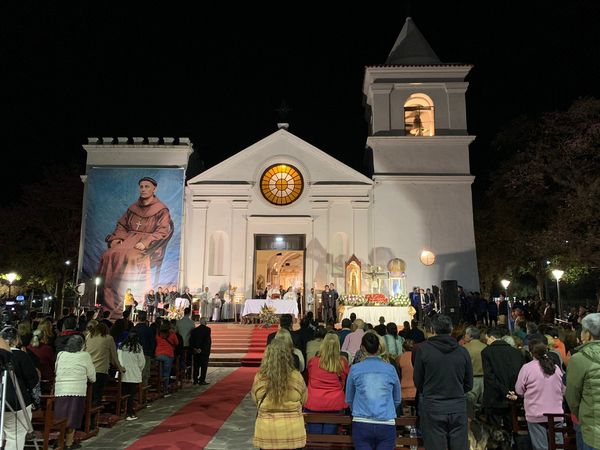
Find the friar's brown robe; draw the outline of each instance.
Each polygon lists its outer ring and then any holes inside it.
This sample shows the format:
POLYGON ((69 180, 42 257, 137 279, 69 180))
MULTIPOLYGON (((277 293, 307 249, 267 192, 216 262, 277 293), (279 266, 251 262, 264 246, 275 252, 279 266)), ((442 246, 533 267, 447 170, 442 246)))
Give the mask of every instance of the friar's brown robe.
POLYGON ((121 317, 123 309, 123 297, 127 288, 131 288, 136 298, 141 298, 151 287, 152 268, 157 262, 161 262, 168 242, 173 232, 173 225, 168 208, 156 196, 145 206, 140 199, 130 206, 118 222, 113 233, 106 237, 106 241, 110 246, 101 257, 99 272, 103 278, 104 307, 111 312, 111 318, 115 319, 121 317), (144 243, 145 249, 141 251, 133 247, 140 242, 144 243), (120 244, 115 242, 122 239, 120 244))

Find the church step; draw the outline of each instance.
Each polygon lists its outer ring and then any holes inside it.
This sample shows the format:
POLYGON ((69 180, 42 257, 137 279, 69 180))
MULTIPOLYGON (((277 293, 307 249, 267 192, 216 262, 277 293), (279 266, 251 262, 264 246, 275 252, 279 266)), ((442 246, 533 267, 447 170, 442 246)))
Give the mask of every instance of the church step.
POLYGON ((226 336, 228 337, 210 336, 212 337, 212 341, 225 342, 241 342, 248 343, 252 342, 250 337, 232 337, 226 336))
POLYGON ((248 349, 243 347, 235 347, 227 346, 214 348, 216 347, 212 346, 211 349, 211 354, 214 353, 246 353, 248 349))
POLYGON ((211 367, 241 367, 241 362, 242 361, 239 360, 235 361, 216 361, 212 362, 210 360, 208 366, 211 367))
POLYGON ((211 354, 209 361, 209 367, 237 367, 241 366, 241 359, 244 357, 245 353, 238 353, 226 352, 228 353, 216 354, 211 354))

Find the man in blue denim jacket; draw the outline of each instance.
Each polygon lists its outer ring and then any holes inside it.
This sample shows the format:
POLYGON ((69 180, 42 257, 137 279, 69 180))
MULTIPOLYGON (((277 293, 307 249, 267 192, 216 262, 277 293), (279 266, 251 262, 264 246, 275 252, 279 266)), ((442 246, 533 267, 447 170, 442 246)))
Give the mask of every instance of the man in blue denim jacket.
POLYGON ((361 345, 367 356, 362 362, 352 365, 346 383, 346 402, 351 407, 353 417, 352 436, 354 445, 357 450, 367 449, 390 450, 395 449, 396 433, 395 423, 396 409, 401 402, 401 390, 397 373, 392 365, 382 360, 379 356, 379 339, 375 334, 367 333, 363 336, 361 345))

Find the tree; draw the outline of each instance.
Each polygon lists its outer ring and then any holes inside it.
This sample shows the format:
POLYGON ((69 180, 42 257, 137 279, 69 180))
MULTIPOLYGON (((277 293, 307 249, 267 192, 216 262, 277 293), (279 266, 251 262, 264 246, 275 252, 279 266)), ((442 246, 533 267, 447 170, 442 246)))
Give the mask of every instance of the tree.
POLYGON ((592 268, 600 266, 600 155, 600 100, 588 98, 578 100, 565 111, 546 113, 535 119, 522 119, 513 123, 499 134, 494 143, 495 150, 505 158, 494 174, 481 210, 476 214, 478 249, 483 281, 507 271, 531 272, 538 280, 538 288, 542 287, 547 268, 546 260, 560 261, 564 268, 592 268))
POLYGON ((74 262, 78 253, 81 222, 81 214, 83 187, 79 174, 79 169, 74 166, 56 166, 46 170, 39 180, 23 188, 23 194, 18 204, 3 209, 2 214, 3 220, 0 224, 0 269, 5 270, 14 270, 19 272, 30 287, 39 287, 51 292, 57 286, 61 291, 66 277, 70 276, 65 265, 66 259, 74 262))

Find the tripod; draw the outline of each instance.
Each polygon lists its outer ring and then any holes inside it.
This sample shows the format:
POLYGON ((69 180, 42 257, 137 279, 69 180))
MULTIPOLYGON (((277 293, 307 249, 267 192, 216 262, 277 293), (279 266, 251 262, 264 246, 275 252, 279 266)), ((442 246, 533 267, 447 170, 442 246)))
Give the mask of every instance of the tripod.
MULTIPOLYGON (((34 430, 29 416, 27 413, 27 409, 17 380, 13 370, 10 366, 2 368, 1 387, 2 396, 0 400, 0 449, 5 449, 5 432, 4 428, 5 422, 5 409, 8 408, 10 413, 16 413, 16 412, 6 400, 6 393, 9 376, 12 383, 20 408, 23 413, 21 418, 17 413, 15 418, 15 427, 19 423, 25 427, 28 435, 33 434, 34 430)), ((37 439, 33 436, 32 438, 35 449, 39 450, 37 439)))

